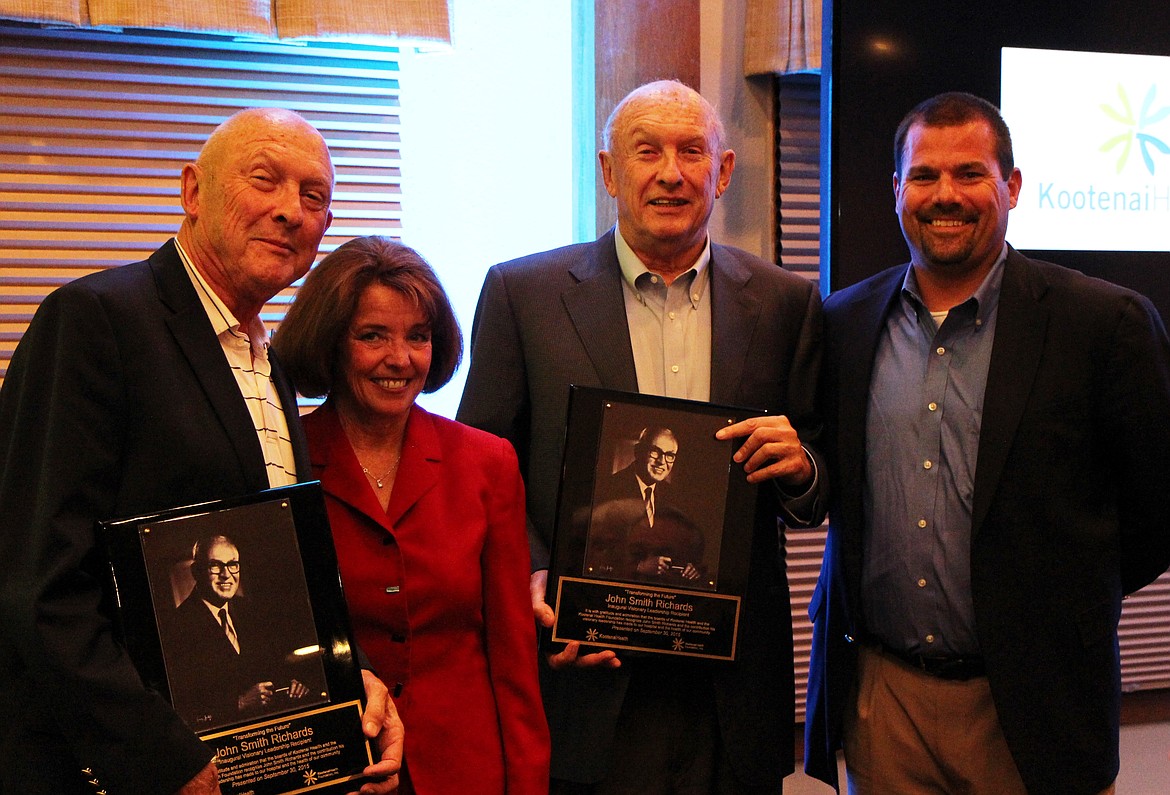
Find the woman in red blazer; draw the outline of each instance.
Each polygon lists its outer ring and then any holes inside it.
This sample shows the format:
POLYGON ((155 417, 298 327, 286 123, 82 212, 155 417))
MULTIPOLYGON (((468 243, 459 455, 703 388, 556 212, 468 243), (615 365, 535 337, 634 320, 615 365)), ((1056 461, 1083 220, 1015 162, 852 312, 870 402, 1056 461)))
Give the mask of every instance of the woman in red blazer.
POLYGON ((450 379, 462 354, 461 336, 449 302, 433 271, 413 250, 382 237, 353 239, 329 255, 308 275, 282 325, 274 347, 301 394, 329 399, 305 420, 313 471, 322 483, 355 635, 381 677, 393 689, 406 734, 400 793, 547 793, 549 740, 537 682, 535 631, 528 588, 529 568, 523 488, 515 453, 505 440, 429 413, 414 404, 419 392, 436 390, 450 379))

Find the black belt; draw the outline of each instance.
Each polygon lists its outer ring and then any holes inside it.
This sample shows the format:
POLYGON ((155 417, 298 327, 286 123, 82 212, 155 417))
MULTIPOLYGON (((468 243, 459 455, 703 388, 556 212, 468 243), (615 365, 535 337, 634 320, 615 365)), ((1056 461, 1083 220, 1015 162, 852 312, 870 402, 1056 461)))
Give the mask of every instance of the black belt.
POLYGON ((929 656, 900 651, 877 640, 876 645, 883 653, 898 659, 928 675, 947 680, 964 681, 987 675, 983 657, 979 655, 945 656, 929 656))

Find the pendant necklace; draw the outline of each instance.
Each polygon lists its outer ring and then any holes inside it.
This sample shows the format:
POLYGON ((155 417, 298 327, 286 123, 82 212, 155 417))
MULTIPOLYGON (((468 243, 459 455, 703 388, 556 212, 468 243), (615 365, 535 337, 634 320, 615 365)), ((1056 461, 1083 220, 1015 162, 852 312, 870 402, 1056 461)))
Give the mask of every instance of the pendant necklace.
MULTIPOLYGON (((379 489, 385 485, 383 481, 390 476, 390 473, 394 471, 398 466, 398 461, 394 461, 394 465, 387 470, 383 477, 379 477, 363 466, 362 467, 362 471, 366 473, 366 477, 374 481, 374 484, 377 484, 379 489)), ((358 466, 362 465, 362 461, 358 461, 358 466)))
POLYGON ((398 465, 397 457, 391 467, 380 477, 375 475, 365 466, 358 462, 364 474, 375 482, 377 488, 380 489, 384 488, 384 481, 389 475, 395 471, 398 465))

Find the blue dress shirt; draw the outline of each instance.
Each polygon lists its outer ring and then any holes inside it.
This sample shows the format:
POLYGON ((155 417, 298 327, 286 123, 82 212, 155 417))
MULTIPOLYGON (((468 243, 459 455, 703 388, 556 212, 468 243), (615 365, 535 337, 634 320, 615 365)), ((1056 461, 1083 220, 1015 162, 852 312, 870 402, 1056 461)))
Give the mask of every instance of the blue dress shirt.
POLYGON ((930 656, 969 655, 980 651, 975 629, 970 580, 970 561, 973 495, 982 413, 1007 247, 972 297, 937 318, 924 306, 912 266, 908 268, 899 299, 891 310, 877 345, 867 413, 862 598, 866 628, 873 636, 897 650, 930 656))

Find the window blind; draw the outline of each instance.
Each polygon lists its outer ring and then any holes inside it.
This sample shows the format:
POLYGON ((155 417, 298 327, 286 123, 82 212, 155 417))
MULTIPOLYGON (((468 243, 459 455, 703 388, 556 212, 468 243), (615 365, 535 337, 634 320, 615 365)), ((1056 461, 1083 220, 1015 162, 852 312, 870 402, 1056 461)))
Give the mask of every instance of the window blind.
MULTIPOLYGON (((776 248, 778 262, 787 269, 801 274, 814 281, 819 281, 819 200, 820 182, 819 159, 819 78, 806 74, 777 77, 778 98, 775 124, 776 152, 775 206, 777 210, 776 248)), ((827 529, 823 527, 811 530, 788 530, 786 536, 787 572, 791 594, 794 643, 794 673, 796 688, 796 720, 799 724, 805 720, 806 689, 813 628, 808 617, 808 606, 818 578, 827 529)))
MULTIPOLYGON (((57 30, 16 23, 0 23, 0 385, 15 347, 42 298, 58 286, 87 273, 143 259, 177 231, 182 215, 179 198, 179 174, 217 124, 242 107, 281 106, 300 112, 324 134, 338 172, 333 207, 335 219, 320 248, 323 255, 354 236, 378 233, 400 238, 401 214, 399 78, 396 48, 333 44, 293 44, 207 35, 136 31, 57 30)), ((292 295, 291 288, 276 296, 263 311, 264 321, 275 327, 292 295)))

